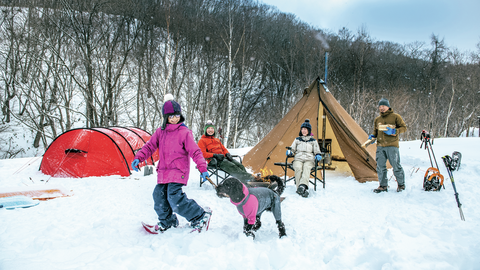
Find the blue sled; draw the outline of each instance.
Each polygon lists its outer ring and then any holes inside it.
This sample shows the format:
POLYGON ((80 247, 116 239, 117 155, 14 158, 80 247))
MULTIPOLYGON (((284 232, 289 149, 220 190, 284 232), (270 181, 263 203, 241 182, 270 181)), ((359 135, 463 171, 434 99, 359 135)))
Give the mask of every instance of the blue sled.
POLYGON ((16 208, 25 208, 35 206, 39 204, 39 202, 38 201, 34 201, 33 199, 26 196, 13 196, 11 197, 6 197, 0 198, 0 208, 5 208, 9 210, 16 208))

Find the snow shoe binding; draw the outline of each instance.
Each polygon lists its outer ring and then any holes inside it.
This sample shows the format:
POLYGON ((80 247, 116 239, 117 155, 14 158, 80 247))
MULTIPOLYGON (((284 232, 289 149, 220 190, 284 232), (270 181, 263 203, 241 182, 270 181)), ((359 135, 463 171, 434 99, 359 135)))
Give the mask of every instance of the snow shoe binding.
POLYGON ((443 185, 444 179, 443 175, 440 174, 438 169, 433 167, 431 167, 427 169, 427 170, 424 177, 423 187, 425 191, 440 191, 440 190, 443 185))
POLYGON ((211 217, 212 213, 212 211, 210 208, 206 207, 205 209, 205 213, 203 214, 202 218, 192 223, 191 226, 193 228, 192 232, 195 231, 200 232, 204 229, 206 231, 208 230, 211 217))
MULTIPOLYGON (((143 227, 148 233, 153 234, 157 234, 162 233, 171 228, 172 226, 167 227, 163 226, 159 221, 159 223, 155 225, 150 225, 145 223, 145 222, 141 222, 143 227)), ((177 223, 174 227, 176 228, 178 225, 178 220, 177 223)))
POLYGON ((451 171, 459 170, 461 162, 462 154, 460 152, 456 151, 454 151, 451 157, 450 162, 450 166, 449 166, 451 171))

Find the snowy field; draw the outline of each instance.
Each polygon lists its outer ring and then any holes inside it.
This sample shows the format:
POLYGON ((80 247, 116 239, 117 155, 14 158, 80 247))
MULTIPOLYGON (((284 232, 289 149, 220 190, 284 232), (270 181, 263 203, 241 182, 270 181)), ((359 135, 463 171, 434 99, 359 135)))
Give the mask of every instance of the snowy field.
MULTIPOLYGON (((283 196, 287 197, 282 203, 282 214, 288 236, 279 240, 273 216, 269 211, 262 215, 262 227, 256 234, 255 241, 242 234, 243 219, 228 199, 219 199, 209 184, 199 187, 199 173, 192 167, 189 184, 184 191, 201 205, 212 207, 213 213, 209 231, 201 233, 190 233, 185 229, 172 229, 161 235, 148 235, 141 226, 141 221, 156 223, 156 215, 153 209, 152 191, 156 183, 156 175, 144 176, 140 172, 124 179, 117 176, 80 179, 51 178, 38 172, 40 158, 22 158, 10 160, 0 160, 0 187, 43 185, 61 185, 74 192, 73 196, 44 201, 35 207, 10 210, 0 209, 0 269, 42 270, 67 269, 206 269, 469 269, 480 269, 480 139, 476 138, 435 139, 433 147, 442 173, 445 177, 445 188, 438 192, 426 192, 422 190, 423 175, 430 164, 427 151, 420 148, 420 141, 400 142, 401 161, 406 174, 406 191, 399 193, 395 192, 396 184, 392 177, 389 193, 376 194, 371 191, 378 186, 378 182, 358 183, 353 177, 327 172, 326 189, 318 188, 308 199, 297 196, 293 182, 289 182, 283 196), (466 221, 461 220, 450 180, 440 157, 451 153, 458 150, 463 156, 460 170, 453 173, 466 221)), ((232 153, 245 153, 247 149, 234 149, 232 153)), ((180 223, 185 224, 186 220, 181 218, 180 223)))

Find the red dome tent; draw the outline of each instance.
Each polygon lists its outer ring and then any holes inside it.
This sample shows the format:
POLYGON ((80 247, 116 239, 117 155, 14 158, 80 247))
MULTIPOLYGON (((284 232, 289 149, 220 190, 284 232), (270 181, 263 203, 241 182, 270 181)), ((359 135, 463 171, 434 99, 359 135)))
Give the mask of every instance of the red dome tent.
MULTIPOLYGON (((44 155, 39 169, 45 174, 57 177, 72 177, 79 178, 83 177, 117 175, 130 176, 130 165, 133 160, 135 153, 142 148, 146 141, 150 139, 151 135, 145 131, 137 128, 133 128, 111 127, 112 128, 88 128, 74 129, 67 131, 56 138, 48 147, 44 155)), ((149 166, 158 160, 158 151, 148 161, 149 166)), ((143 162, 141 166, 146 165, 143 162)))

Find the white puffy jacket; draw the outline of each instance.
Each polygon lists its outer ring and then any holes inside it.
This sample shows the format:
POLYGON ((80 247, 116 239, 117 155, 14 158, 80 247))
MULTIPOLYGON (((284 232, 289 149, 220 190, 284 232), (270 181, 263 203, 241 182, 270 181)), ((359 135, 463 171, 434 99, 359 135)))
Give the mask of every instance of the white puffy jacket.
POLYGON ((321 154, 321 153, 317 140, 312 136, 300 136, 295 139, 291 146, 291 150, 295 155, 295 156, 294 160, 303 162, 308 161, 314 161, 315 155, 317 154, 321 154))

